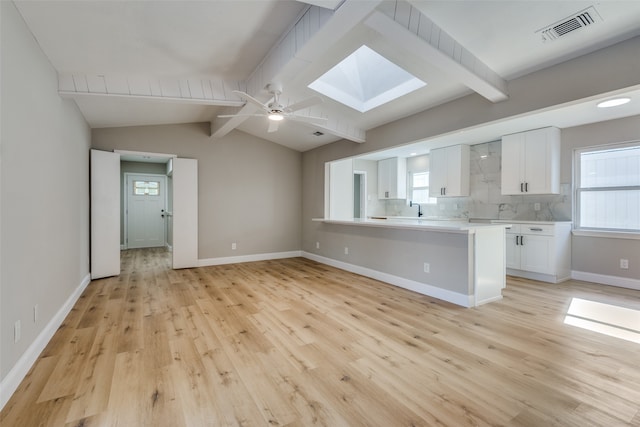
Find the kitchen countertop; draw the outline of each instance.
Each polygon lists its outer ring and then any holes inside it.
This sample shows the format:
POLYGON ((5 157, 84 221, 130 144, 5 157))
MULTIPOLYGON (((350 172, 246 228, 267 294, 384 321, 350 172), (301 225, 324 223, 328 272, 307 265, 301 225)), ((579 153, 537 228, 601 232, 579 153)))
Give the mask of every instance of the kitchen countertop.
POLYGON ((466 220, 440 220, 434 219, 402 218, 398 218, 378 219, 382 217, 362 219, 358 218, 337 220, 336 219, 316 218, 311 220, 331 224, 360 226, 414 230, 469 234, 474 232, 479 229, 492 228, 505 228, 509 226, 510 222, 502 223, 494 223, 490 222, 476 223, 470 222, 466 220))
POLYGON ((551 225, 559 223, 570 223, 573 221, 546 221, 526 220, 489 220, 493 223, 501 223, 522 224, 532 224, 551 225))

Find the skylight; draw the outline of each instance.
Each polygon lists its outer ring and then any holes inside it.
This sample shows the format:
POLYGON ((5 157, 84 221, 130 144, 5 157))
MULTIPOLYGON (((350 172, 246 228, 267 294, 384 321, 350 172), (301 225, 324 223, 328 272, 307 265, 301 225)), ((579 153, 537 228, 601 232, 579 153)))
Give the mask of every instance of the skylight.
POLYGON ((384 104, 420 88, 427 84, 388 60, 368 47, 364 45, 358 49, 315 81, 309 85, 310 88, 360 112, 365 112, 384 104))

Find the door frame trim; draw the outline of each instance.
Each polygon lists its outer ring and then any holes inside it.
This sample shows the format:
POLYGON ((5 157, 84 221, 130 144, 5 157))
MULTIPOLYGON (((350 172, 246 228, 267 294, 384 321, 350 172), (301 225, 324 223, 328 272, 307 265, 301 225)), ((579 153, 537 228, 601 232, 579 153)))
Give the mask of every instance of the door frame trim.
MULTIPOLYGON (((121 245, 122 249, 128 249, 128 198, 127 185, 129 176, 133 175, 155 177, 163 177, 165 186, 164 195, 164 201, 165 211, 168 206, 168 190, 167 175, 165 174, 144 173, 130 172, 124 172, 122 187, 123 211, 123 221, 124 243, 121 245)), ((164 238, 164 245, 166 248, 167 238, 166 221, 165 223, 164 238)))

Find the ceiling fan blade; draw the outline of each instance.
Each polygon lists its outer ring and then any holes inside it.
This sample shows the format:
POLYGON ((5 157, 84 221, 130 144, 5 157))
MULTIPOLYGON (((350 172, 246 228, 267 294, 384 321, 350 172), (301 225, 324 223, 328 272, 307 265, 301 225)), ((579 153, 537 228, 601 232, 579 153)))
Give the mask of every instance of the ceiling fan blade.
POLYGON ((219 115, 216 117, 220 118, 224 118, 243 117, 265 117, 265 115, 263 114, 232 114, 230 115, 219 115))
POLYGON ((318 96, 314 96, 312 97, 311 97, 301 101, 288 106, 287 106, 286 110, 290 112, 292 112, 300 110, 315 105, 322 103, 324 101, 318 96))
POLYGON ((286 118, 292 120, 301 122, 314 123, 322 123, 326 122, 329 118, 322 117, 306 116, 302 116, 296 115, 290 114, 292 115, 287 115, 286 118))
POLYGON ((233 92, 245 99, 250 103, 255 105, 263 110, 268 111, 268 109, 265 105, 255 98, 242 91, 234 90, 233 92))
POLYGON ((278 130, 279 122, 280 121, 276 121, 270 120, 269 121, 268 133, 276 132, 278 130))

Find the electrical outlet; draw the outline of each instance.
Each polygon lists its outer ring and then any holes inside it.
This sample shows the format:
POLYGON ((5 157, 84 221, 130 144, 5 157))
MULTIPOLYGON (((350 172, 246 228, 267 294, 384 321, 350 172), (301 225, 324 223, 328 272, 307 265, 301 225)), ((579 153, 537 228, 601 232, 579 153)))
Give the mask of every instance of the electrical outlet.
POLYGON ((344 250, 344 254, 347 255, 349 254, 349 250, 348 247, 345 247, 344 250))
POLYGON ((21 321, 19 320, 15 322, 14 327, 14 343, 18 343, 20 341, 21 337, 21 321))
POLYGON ((318 240, 316 243, 316 249, 319 249, 320 248, 320 244, 318 240))
POLYGON ((37 323, 39 315, 39 309, 38 304, 35 304, 33 308, 33 319, 34 323, 37 323))
POLYGON ((231 248, 232 250, 236 250, 237 249, 237 245, 235 242, 231 244, 231 248))
POLYGON ((425 262, 424 265, 424 272, 426 273, 430 273, 430 264, 425 262))
POLYGON ((540 203, 534 203, 534 210, 536 211, 540 211, 540 203))
POLYGON ((620 269, 628 269, 629 267, 629 263, 628 259, 620 259, 619 264, 620 262, 620 269))

